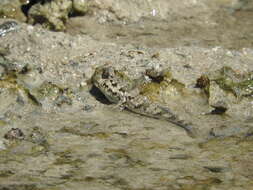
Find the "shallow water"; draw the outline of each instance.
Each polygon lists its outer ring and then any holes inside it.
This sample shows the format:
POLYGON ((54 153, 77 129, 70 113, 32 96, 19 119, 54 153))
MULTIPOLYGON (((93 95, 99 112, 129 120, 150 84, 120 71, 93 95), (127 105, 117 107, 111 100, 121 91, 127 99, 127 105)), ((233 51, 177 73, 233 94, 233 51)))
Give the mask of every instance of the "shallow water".
POLYGON ((125 24, 127 25, 109 23, 105 24, 98 24, 94 18, 86 17, 74 17, 69 19, 67 23, 67 33, 76 35, 79 34, 86 34, 99 41, 112 42, 123 44, 133 44, 136 46, 142 46, 166 48, 184 46, 214 47, 219 46, 230 49, 252 48, 253 44, 253 15, 252 11, 244 10, 239 10, 232 12, 225 9, 221 9, 209 18, 209 21, 198 21, 198 18, 181 18, 173 20, 161 20, 154 18, 145 18, 138 22, 131 24, 125 24))

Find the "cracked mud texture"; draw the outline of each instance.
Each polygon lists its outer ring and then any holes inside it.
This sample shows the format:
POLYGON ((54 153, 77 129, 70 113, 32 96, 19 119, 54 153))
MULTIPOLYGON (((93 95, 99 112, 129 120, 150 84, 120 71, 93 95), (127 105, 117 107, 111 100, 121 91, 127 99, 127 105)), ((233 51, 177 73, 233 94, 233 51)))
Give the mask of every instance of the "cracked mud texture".
MULTIPOLYGON (((46 190, 75 189, 92 189, 171 190, 220 189, 251 190, 253 186, 253 166, 252 157, 253 133, 252 78, 253 64, 252 35, 252 3, 248 1, 183 1, 183 3, 170 5, 173 9, 168 6, 161 6, 158 12, 159 18, 149 17, 153 4, 168 5, 167 1, 150 1, 150 4, 139 4, 135 1, 121 1, 93 1, 92 10, 82 17, 68 17, 66 23, 67 33, 46 31, 41 25, 33 26, 18 22, 19 28, 0 37, 0 189, 41 189, 46 190), (188 136, 184 130, 169 122, 137 114, 126 110, 122 111, 93 86, 91 79, 97 67, 104 66, 112 66, 121 71, 132 80, 136 81, 144 77, 148 81, 142 88, 142 94, 170 108, 179 118, 192 123, 199 132, 198 137, 194 139, 188 136), (22 138, 4 138, 14 129, 23 133, 22 138), (182 39, 187 32, 183 28, 197 29, 196 25, 205 28, 182 39), (139 13, 134 10, 140 7, 144 7, 139 13), (162 30, 165 26, 175 30, 162 30), (206 42, 207 36, 215 40, 206 42), (158 38, 154 37, 152 29, 157 33, 158 38), (143 15, 149 18, 140 21, 143 15), (187 5, 189 11, 182 11, 187 5), (119 30, 127 35, 118 34, 119 30)), ((1 19, 0 24, 5 22, 9 19, 1 19)))

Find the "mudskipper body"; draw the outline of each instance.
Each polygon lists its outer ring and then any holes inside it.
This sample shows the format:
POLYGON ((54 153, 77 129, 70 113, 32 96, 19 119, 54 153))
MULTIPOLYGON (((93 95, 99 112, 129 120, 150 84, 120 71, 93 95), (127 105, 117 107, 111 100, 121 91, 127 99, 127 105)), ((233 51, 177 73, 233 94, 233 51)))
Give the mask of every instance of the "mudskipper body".
POLYGON ((158 103, 152 101, 147 97, 141 94, 140 91, 139 86, 142 82, 141 81, 142 79, 136 81, 131 79, 122 71, 118 70, 111 66, 102 66, 97 68, 92 78, 92 82, 105 96, 108 100, 112 103, 118 104, 121 108, 129 110, 135 113, 154 118, 168 121, 182 128, 186 131, 188 135, 195 138, 197 134, 195 129, 189 124, 184 121, 179 119, 178 116, 173 113, 169 108, 158 103))

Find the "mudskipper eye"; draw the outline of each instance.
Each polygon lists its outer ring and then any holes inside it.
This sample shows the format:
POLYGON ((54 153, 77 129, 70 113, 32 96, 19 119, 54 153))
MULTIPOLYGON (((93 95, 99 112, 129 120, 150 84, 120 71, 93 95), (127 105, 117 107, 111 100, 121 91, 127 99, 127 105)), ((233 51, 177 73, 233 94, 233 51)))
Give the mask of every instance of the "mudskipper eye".
POLYGON ((102 77, 104 79, 108 79, 110 75, 110 72, 108 68, 106 68, 103 70, 102 77))

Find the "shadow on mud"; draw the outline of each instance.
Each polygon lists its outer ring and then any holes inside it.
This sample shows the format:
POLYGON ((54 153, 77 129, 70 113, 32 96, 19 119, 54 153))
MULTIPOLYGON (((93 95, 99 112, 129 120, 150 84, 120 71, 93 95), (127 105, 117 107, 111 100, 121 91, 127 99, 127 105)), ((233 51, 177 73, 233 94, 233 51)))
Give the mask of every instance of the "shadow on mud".
POLYGON ((90 92, 90 94, 94 97, 95 97, 96 100, 103 104, 109 105, 112 104, 105 96, 97 87, 93 85, 89 92, 90 92))

